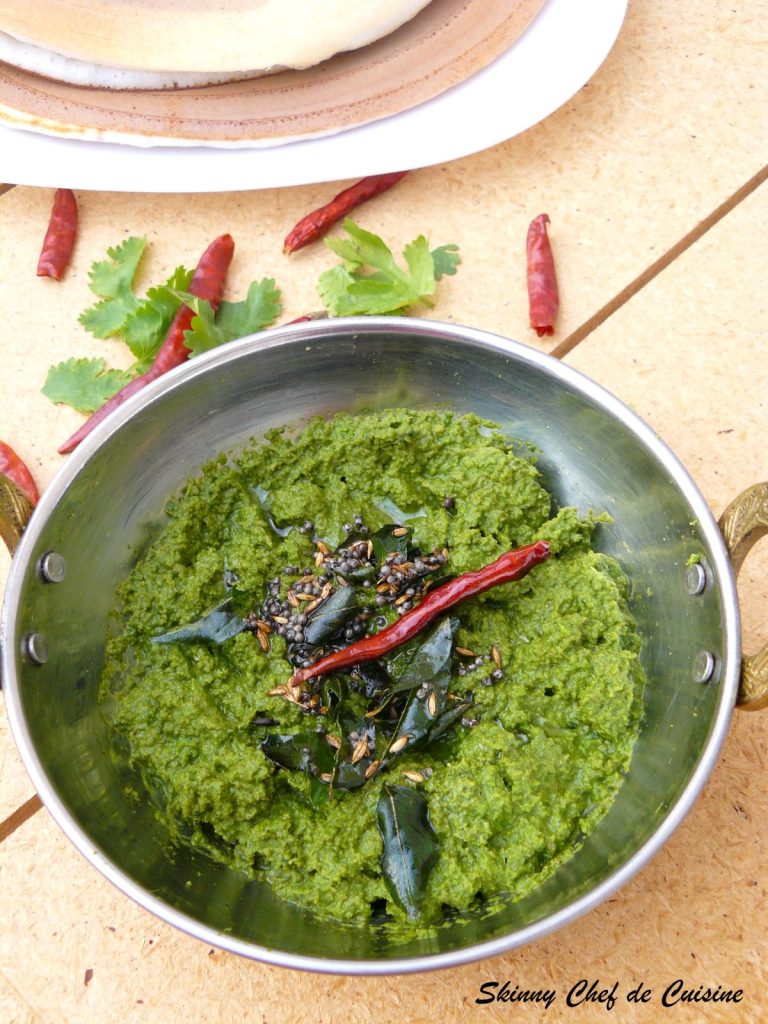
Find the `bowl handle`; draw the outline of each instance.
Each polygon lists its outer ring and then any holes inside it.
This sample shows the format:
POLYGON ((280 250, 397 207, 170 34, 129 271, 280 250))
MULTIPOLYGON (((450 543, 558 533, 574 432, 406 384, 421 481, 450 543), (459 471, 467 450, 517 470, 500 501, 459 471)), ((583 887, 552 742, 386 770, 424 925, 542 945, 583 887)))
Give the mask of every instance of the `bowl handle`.
POLYGON ((32 513, 32 505, 26 497, 13 482, 4 474, 0 473, 0 537, 12 555, 19 542, 32 513))
MULTIPOLYGON (((732 501, 723 513, 718 522, 731 558, 734 570, 737 575, 745 558, 753 546, 764 536, 768 534, 768 481, 748 487, 732 501)), ((768 643, 757 654, 743 657, 740 684, 736 704, 744 710, 757 710, 768 706, 768 643)))

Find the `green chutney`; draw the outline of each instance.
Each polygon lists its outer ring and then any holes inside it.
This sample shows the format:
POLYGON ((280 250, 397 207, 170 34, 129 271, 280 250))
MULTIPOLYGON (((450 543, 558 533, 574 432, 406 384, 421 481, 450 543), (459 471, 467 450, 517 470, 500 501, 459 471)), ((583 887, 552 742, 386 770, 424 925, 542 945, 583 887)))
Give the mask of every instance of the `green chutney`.
POLYGON ((450 909, 462 911, 500 895, 517 900, 573 854, 610 806, 628 768, 641 717, 643 678, 638 631, 627 606, 628 583, 617 562, 591 547, 596 518, 566 507, 555 510, 532 457, 492 425, 471 415, 400 409, 312 420, 302 431, 276 430, 236 455, 219 457, 166 506, 167 524, 119 590, 121 633, 109 643, 102 690, 105 712, 176 842, 193 845, 235 869, 266 880, 279 896, 328 918, 359 923, 383 912, 412 931, 436 926, 450 909), (199 619, 226 597, 225 578, 235 581, 239 605, 256 610, 263 603, 267 584, 288 566, 299 572, 315 563, 318 542, 334 550, 357 515, 373 531, 393 522, 405 524, 422 551, 447 550, 446 572, 462 573, 492 562, 503 552, 544 538, 552 547, 552 557, 525 577, 460 604, 450 613, 460 620, 454 643, 462 652, 495 652, 497 679, 457 652, 451 670, 450 690, 460 698, 471 692, 471 714, 434 743, 402 752, 360 789, 332 792, 320 807, 312 800, 308 775, 268 761, 260 745, 269 731, 287 735, 316 727, 318 717, 268 691, 285 685, 293 670, 285 658, 285 640, 273 634, 266 653, 253 632, 242 632, 223 643, 152 643, 152 638, 199 619), (409 921, 390 896, 381 872, 382 838, 376 826, 376 803, 384 783, 417 787, 425 795, 439 852, 428 879, 418 922, 409 921))

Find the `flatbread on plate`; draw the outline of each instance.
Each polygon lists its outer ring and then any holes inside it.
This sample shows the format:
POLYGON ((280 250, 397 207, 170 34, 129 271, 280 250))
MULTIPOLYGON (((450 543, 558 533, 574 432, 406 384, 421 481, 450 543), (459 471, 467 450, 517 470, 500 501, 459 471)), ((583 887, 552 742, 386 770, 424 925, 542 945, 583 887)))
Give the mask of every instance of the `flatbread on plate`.
POLYGON ((0 17, 0 30, 19 40, 63 56, 113 68, 167 72, 251 72, 279 67, 300 69, 315 66, 338 52, 357 49, 389 34, 422 10, 430 0, 190 0, 34 0, 4 0, 0 17))

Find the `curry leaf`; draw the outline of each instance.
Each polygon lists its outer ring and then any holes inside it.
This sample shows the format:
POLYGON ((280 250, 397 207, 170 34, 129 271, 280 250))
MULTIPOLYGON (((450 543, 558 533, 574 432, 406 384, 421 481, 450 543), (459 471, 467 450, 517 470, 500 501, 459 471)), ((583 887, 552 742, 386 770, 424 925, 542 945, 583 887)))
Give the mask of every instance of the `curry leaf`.
POLYGON ((360 788, 367 782, 366 772, 372 762, 370 757, 366 757, 354 764, 350 762, 341 762, 338 766, 336 773, 333 780, 333 786, 338 789, 349 790, 360 788))
POLYGON ((300 732, 292 735, 269 735, 262 740, 261 748, 266 757, 274 763, 284 768, 302 771, 313 776, 332 772, 334 766, 335 754, 334 748, 328 743, 324 732, 300 732))
POLYGON ((427 683, 449 670, 453 649, 453 639, 459 623, 456 618, 446 617, 439 622, 425 638, 421 638, 398 650, 387 666, 390 674, 395 682, 391 693, 402 692, 427 683))
POLYGON ((407 736, 409 748, 426 737, 431 738, 433 730, 446 708, 448 689, 450 682, 450 665, 452 654, 453 635, 457 627, 457 620, 444 619, 427 639, 400 683, 401 688, 411 679, 413 670, 427 664, 437 670, 428 678, 421 682, 418 688, 412 688, 398 724, 396 738, 407 736))
POLYGON ((472 704, 471 696, 460 702, 456 703, 437 718, 432 725, 429 732, 429 737, 430 741, 438 739, 446 733, 448 729, 463 717, 472 704))
POLYGON ((427 801, 423 793, 414 789, 384 783, 377 805, 377 825, 383 841, 383 850, 380 863, 384 879, 393 898, 406 912, 410 918, 418 918, 429 875, 436 862, 438 854, 437 838, 429 821, 427 801))
POLYGON ((344 623, 359 607, 357 596, 353 587, 339 587, 311 614, 304 631, 304 639, 307 644, 317 644, 329 638, 338 632, 344 623))
POLYGON ((324 678, 322 686, 322 705, 328 708, 327 717, 329 721, 335 721, 342 711, 345 692, 345 688, 338 679, 331 675, 324 678))
POLYGON ((355 674, 359 676, 364 685, 365 699, 372 700, 391 688, 392 682, 385 668, 377 661, 361 662, 355 669, 355 674))
POLYGON ((204 617, 189 624, 152 638, 152 642, 162 644, 200 640, 211 641, 220 644, 245 630, 245 621, 233 612, 231 600, 227 599, 208 612, 204 617))
POLYGON ((389 553, 407 554, 410 531, 398 524, 388 524, 375 532, 371 538, 374 556, 377 562, 382 562, 389 553), (401 532, 406 529, 405 533, 401 532))

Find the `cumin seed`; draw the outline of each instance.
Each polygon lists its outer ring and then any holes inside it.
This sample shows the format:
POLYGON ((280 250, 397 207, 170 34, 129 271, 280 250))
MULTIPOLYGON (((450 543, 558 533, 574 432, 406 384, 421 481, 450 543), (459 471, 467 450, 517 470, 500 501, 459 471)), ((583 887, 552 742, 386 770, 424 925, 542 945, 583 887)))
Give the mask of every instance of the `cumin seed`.
POLYGON ((351 763, 356 764, 367 754, 368 750, 367 739, 360 739, 355 746, 351 756, 351 763))

